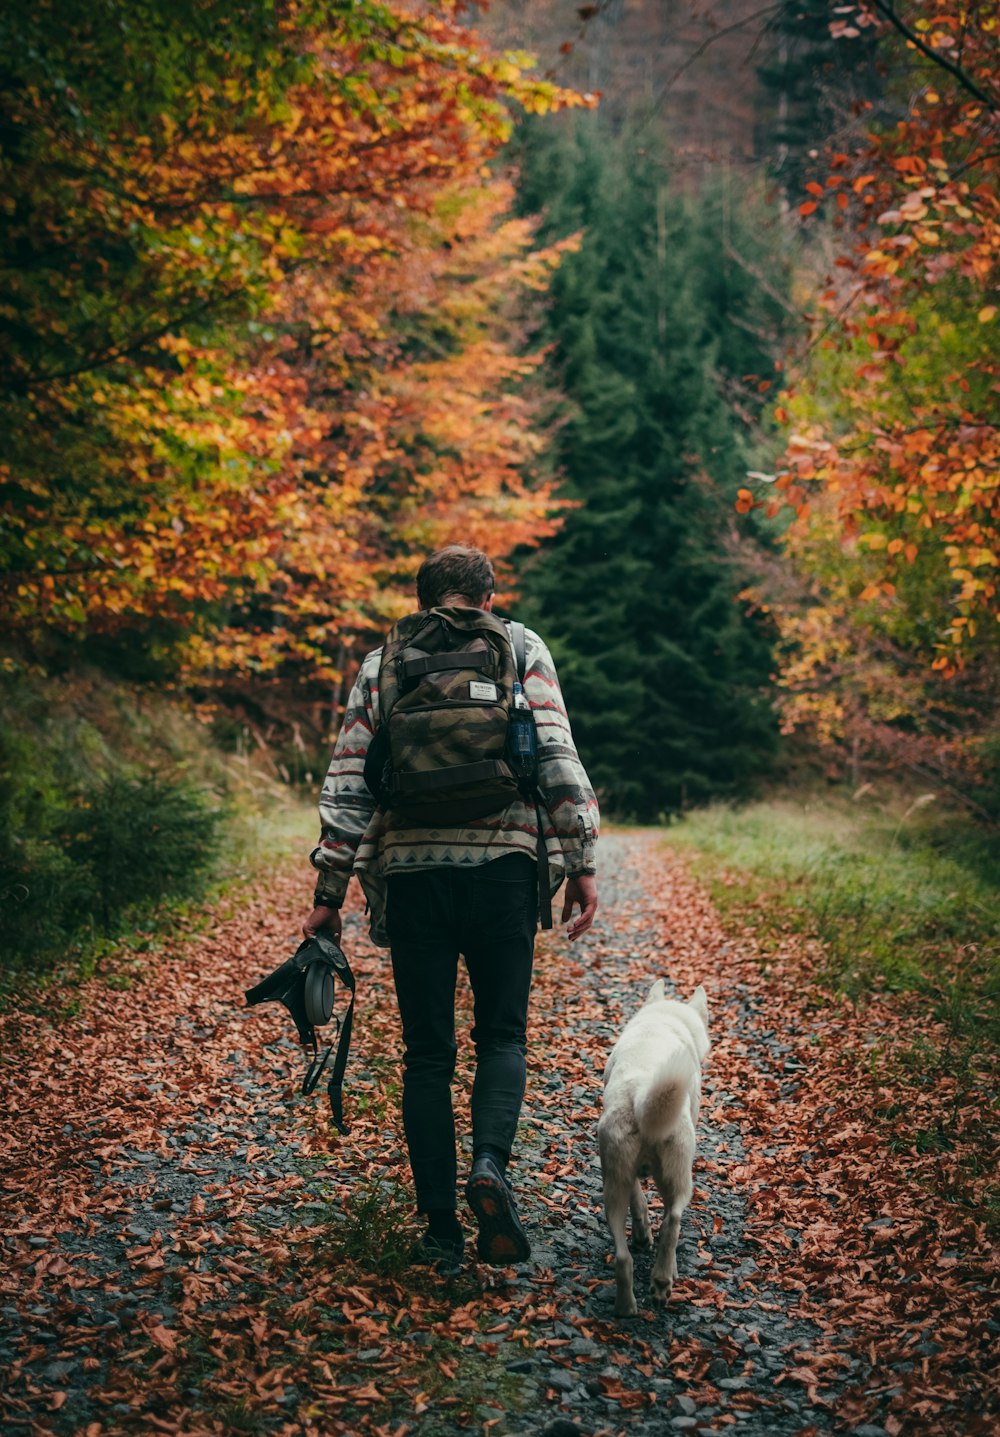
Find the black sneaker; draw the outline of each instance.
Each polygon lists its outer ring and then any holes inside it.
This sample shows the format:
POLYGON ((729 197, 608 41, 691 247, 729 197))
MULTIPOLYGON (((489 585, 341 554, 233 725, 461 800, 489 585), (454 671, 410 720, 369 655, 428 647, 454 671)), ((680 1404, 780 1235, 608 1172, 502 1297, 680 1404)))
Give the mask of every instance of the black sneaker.
POLYGON ((481 1260, 494 1266, 506 1266, 527 1261, 531 1253, 530 1243, 517 1215, 511 1188, 493 1161, 484 1156, 475 1160, 464 1194, 479 1224, 477 1251, 481 1260))
POLYGON ((461 1271, 464 1254, 464 1238, 454 1240, 438 1238, 426 1231, 415 1245, 411 1254, 411 1260, 414 1264, 430 1266, 442 1276, 455 1276, 461 1271))

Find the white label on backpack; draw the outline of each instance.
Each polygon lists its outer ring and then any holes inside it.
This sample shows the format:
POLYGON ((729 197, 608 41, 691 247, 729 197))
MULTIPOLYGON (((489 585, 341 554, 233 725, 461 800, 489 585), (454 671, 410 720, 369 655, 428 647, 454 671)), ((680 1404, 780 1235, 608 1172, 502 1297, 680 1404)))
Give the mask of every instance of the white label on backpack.
POLYGON ((474 699, 496 701, 498 697, 498 689, 494 683, 486 681, 469 681, 470 698, 474 699))

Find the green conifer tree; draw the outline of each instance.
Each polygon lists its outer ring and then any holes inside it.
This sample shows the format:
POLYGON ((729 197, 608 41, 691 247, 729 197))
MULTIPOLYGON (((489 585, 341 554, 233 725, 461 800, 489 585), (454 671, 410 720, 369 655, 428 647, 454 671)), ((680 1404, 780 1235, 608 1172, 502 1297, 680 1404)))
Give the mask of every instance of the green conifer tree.
POLYGON ((767 637, 747 619, 736 597, 741 582, 722 544, 746 465, 746 450, 723 392, 727 376, 743 383, 750 360, 774 368, 770 356, 726 335, 720 316, 761 301, 748 270, 731 264, 730 290, 722 283, 721 229, 709 200, 695 205, 675 195, 655 158, 624 141, 612 142, 590 121, 556 138, 532 129, 524 136, 520 202, 526 212, 542 212, 549 237, 584 229, 582 248, 564 261, 554 280, 546 323, 553 377, 567 400, 554 430, 553 457, 565 477, 567 495, 576 502, 561 532, 521 575, 525 614, 551 641, 560 670, 579 747, 609 809, 647 820, 717 795, 738 795, 768 764, 776 748, 775 724, 766 693, 771 662, 767 637))

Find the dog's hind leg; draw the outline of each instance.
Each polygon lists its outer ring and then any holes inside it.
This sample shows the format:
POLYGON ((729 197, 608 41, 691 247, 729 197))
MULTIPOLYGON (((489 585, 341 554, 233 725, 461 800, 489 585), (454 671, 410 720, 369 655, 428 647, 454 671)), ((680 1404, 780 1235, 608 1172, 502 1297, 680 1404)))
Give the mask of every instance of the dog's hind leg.
POLYGON ((635 1316, 637 1309, 633 1287, 633 1262, 626 1239, 626 1218, 629 1206, 629 1193, 618 1185, 613 1185, 606 1182, 604 1190, 605 1211, 608 1225, 613 1237, 615 1246, 616 1316, 635 1316))
POLYGON ((633 1247, 648 1248, 652 1243, 652 1232, 647 1201, 638 1178, 633 1183, 629 1204, 632 1218, 631 1237, 633 1247))
POLYGON ((651 1299, 653 1306, 662 1306, 669 1300, 677 1274, 676 1251, 682 1215, 690 1201, 693 1190, 691 1173, 694 1154, 694 1138, 693 1129, 688 1133, 682 1128, 675 1136, 664 1155, 661 1167, 655 1175, 664 1206, 664 1217, 660 1230, 651 1281, 651 1299))
POLYGON ((636 1168, 637 1147, 627 1125, 623 1133, 620 1116, 606 1111, 596 1128, 603 1184, 604 1207, 607 1223, 614 1240, 616 1293, 615 1311, 618 1316, 631 1316, 637 1313, 633 1284, 633 1263, 626 1237, 626 1223, 636 1168))
POLYGON ((656 1307, 664 1305, 670 1298, 674 1281, 677 1277, 676 1250, 683 1207, 672 1209, 665 1214, 660 1230, 655 1261, 650 1281, 652 1306, 656 1307))

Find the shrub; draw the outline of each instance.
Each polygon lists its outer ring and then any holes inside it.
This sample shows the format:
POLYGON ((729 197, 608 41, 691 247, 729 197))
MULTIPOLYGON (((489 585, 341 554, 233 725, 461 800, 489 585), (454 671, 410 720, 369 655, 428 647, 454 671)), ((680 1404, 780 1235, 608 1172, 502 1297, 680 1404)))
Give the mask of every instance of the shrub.
POLYGON ((132 775, 119 771, 72 782, 47 766, 51 756, 22 736, 0 728, 0 969, 15 970, 34 965, 49 968, 89 931, 116 932, 125 910, 167 897, 184 897, 195 893, 216 852, 220 814, 212 810, 207 795, 188 782, 156 774, 132 775))
POLYGON ((84 794, 80 803, 71 813, 64 831, 67 854, 90 874, 90 885, 85 908, 107 934, 113 931, 117 917, 129 907, 173 896, 186 896, 198 890, 200 878, 216 853, 219 813, 211 811, 202 792, 183 781, 170 781, 157 774, 131 777, 115 773, 84 794))
POLYGON ((48 841, 29 838, 18 840, 5 825, 0 841, 0 931, 2 935, 0 958, 30 960, 60 947, 75 925, 74 915, 84 911, 85 885, 69 859, 57 846, 48 841))

